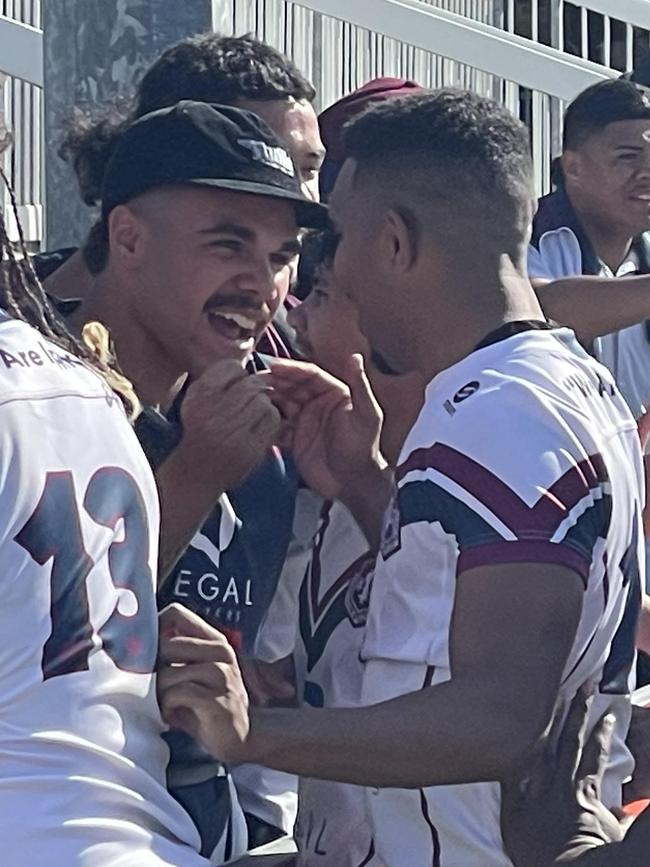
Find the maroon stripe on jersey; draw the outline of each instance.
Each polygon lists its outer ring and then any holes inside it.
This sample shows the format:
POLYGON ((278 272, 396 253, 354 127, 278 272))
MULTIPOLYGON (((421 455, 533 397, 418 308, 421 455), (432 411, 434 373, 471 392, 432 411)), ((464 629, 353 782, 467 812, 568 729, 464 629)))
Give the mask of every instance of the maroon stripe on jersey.
POLYGON ((555 532, 560 524, 587 494, 607 479, 606 469, 602 458, 598 453, 572 467, 543 494, 532 508, 496 475, 470 457, 443 443, 436 443, 431 447, 414 451, 396 471, 398 481, 414 470, 434 469, 456 483, 486 507, 517 536, 547 538, 555 532))
POLYGON ((578 573, 586 588, 591 562, 576 550, 564 544, 541 540, 537 541, 492 542, 462 551, 459 555, 457 567, 457 575, 470 569, 488 565, 528 562, 540 562, 565 566, 578 573))
POLYGON ((420 788, 420 802, 422 814, 425 821, 429 828, 431 834, 433 855, 432 860, 432 867, 440 867, 441 848, 438 833, 430 818, 429 807, 424 790, 420 788))

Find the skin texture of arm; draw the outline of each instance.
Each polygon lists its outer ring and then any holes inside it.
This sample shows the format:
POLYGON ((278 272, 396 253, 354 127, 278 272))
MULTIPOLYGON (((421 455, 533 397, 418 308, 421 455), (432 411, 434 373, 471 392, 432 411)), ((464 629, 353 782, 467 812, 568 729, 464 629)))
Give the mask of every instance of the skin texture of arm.
POLYGON ((523 563, 476 568, 460 574, 450 640, 452 680, 369 707, 349 709, 257 709, 250 712, 232 670, 220 668, 213 680, 198 656, 196 667, 190 664, 192 648, 168 645, 160 648, 166 667, 159 677, 159 696, 165 718, 179 720, 209 751, 232 763, 252 761, 293 773, 371 786, 408 788, 499 779, 537 741, 552 716, 562 674, 575 634, 582 606, 583 585, 577 573, 558 565, 523 563), (543 656, 538 651, 540 644, 549 649, 543 656))
POLYGON ((650 275, 613 278, 604 278, 592 276, 573 277, 550 282, 533 278, 532 283, 546 316, 557 323, 571 327, 583 344, 588 345, 597 337, 631 326, 650 318, 650 275))

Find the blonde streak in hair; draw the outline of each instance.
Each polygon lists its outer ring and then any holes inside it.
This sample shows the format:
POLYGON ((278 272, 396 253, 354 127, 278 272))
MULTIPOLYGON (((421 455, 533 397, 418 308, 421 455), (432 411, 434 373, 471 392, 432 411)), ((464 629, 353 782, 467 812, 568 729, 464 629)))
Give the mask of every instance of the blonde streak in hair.
POLYGON ((142 410, 142 406, 131 382, 120 372, 116 368, 116 362, 111 347, 109 330, 101 323, 97 321, 92 321, 84 325, 81 333, 82 341, 97 360, 101 368, 103 376, 113 391, 120 395, 127 409, 127 415, 131 423, 135 422, 142 410))

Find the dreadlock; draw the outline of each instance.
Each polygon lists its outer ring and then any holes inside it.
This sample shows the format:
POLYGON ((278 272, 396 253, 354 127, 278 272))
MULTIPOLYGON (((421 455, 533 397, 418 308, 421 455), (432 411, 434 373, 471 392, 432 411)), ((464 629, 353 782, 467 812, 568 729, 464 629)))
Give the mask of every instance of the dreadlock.
MULTIPOLYGON (((37 276, 27 249, 18 213, 18 207, 14 191, 2 167, 0 167, 0 176, 8 191, 18 233, 20 255, 17 255, 8 233, 4 215, 0 210, 0 306, 16 318, 35 328, 50 341, 79 359, 100 374, 121 399, 129 416, 133 417, 140 410, 137 398, 130 384, 119 371, 109 350, 107 339, 95 328, 88 330, 80 340, 73 336, 50 302, 37 276)), ((104 327, 96 323, 100 330, 104 327)))

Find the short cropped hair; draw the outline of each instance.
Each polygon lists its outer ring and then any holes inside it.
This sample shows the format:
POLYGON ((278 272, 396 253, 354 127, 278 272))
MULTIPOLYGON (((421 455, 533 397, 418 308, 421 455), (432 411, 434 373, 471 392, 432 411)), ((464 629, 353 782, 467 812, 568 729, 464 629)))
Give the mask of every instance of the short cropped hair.
POLYGON ((646 91, 632 81, 617 79, 598 82, 580 93, 568 107, 564 117, 563 150, 578 150, 593 134, 602 130, 611 123, 629 120, 650 120, 650 101, 646 91))
POLYGON ((499 215, 495 227, 509 232, 513 242, 518 243, 528 229, 527 220, 533 196, 532 167, 528 129, 502 105, 469 91, 444 89, 424 92, 376 104, 350 123, 346 130, 344 147, 346 155, 356 161, 360 168, 380 169, 387 166, 407 177, 416 171, 418 179, 430 177, 436 188, 443 188, 460 209, 466 201, 476 202, 479 196, 484 206, 499 215))
POLYGON ((77 175, 83 202, 95 206, 100 200, 104 172, 119 136, 133 120, 158 109, 171 106, 184 99, 224 104, 232 104, 241 99, 263 101, 292 99, 314 101, 316 91, 288 57, 250 34, 234 37, 208 33, 184 39, 165 50, 144 75, 133 99, 119 99, 98 113, 77 110, 69 123, 60 151, 62 158, 72 164, 77 175))

